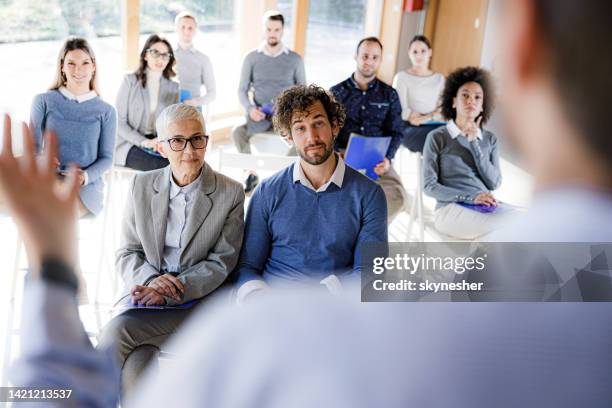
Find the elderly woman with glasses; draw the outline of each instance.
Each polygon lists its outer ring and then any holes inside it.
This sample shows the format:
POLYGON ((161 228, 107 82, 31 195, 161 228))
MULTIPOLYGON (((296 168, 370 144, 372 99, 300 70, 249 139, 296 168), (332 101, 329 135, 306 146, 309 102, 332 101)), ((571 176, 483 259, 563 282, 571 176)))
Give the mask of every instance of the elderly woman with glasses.
POLYGON ((115 163, 138 170, 153 170, 167 166, 168 162, 157 149, 157 135, 155 129, 155 121, 160 112, 168 106, 178 102, 179 94, 179 84, 171 79, 176 75, 173 69, 175 62, 172 47, 166 39, 153 33, 147 40, 140 54, 140 61, 138 69, 134 72, 126 75, 119 90, 116 103, 118 122, 117 142, 115 152, 115 163))
POLYGON ((118 315, 104 329, 100 339, 100 346, 107 347, 117 343, 117 356, 122 372, 124 391, 129 391, 148 362, 155 361, 161 345, 177 328, 195 307, 215 291, 215 298, 227 292, 218 290, 236 265, 243 238, 244 223, 243 218, 244 192, 241 184, 212 170, 204 160, 208 138, 202 114, 194 107, 184 104, 174 104, 162 111, 156 122, 159 153, 171 163, 165 168, 137 174, 133 180, 123 216, 121 244, 116 256, 116 270, 122 277, 125 287, 115 309, 118 315))

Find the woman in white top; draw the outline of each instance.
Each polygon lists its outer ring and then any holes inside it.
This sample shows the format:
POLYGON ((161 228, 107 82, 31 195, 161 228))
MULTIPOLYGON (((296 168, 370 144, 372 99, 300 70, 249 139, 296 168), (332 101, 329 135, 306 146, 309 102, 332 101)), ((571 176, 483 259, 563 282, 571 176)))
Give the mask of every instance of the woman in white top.
POLYGON ((116 104, 118 121, 117 142, 115 150, 115 163, 139 170, 151 170, 167 166, 169 162, 157 153, 157 141, 155 125, 155 121, 160 112, 168 106, 178 102, 179 92, 179 84, 171 79, 175 74, 173 67, 175 63, 172 47, 166 39, 153 33, 147 40, 140 54, 140 64, 136 71, 125 76, 117 96, 116 104))
POLYGON ((409 57, 412 64, 411 68, 397 73, 393 81, 393 87, 397 90, 402 108, 402 118, 406 123, 403 144, 412 151, 422 152, 427 134, 432 130, 436 128, 441 124, 428 124, 428 122, 440 122, 442 118, 438 104, 440 95, 444 87, 444 76, 429 69, 429 65, 432 54, 430 42, 425 36, 417 35, 411 41, 409 47, 409 57))

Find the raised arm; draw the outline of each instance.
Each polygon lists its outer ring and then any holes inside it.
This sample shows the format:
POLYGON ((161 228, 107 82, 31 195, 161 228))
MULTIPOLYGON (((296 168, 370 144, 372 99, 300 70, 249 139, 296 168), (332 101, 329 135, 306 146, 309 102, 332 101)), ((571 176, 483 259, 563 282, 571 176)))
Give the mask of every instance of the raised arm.
POLYGON ((10 120, 5 116, 3 149, 0 158, 0 191, 4 197, 9 211, 16 221, 28 252, 29 272, 25 287, 21 328, 21 345, 20 356, 8 372, 13 386, 20 387, 49 388, 57 390, 69 398, 45 402, 44 407, 115 407, 119 393, 119 371, 110 355, 93 348, 79 318, 76 297, 78 281, 73 271, 77 264, 77 200, 79 187, 75 173, 71 173, 63 186, 58 187, 54 159, 57 154, 57 143, 54 137, 47 138, 43 160, 36 161, 34 139, 28 127, 24 125, 24 153, 19 160, 15 159, 11 147, 12 142, 10 120))

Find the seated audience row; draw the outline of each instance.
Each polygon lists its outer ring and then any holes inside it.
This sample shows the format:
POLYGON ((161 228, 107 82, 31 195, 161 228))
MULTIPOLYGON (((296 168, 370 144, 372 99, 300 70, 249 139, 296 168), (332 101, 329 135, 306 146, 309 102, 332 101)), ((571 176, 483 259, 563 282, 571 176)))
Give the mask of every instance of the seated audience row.
MULTIPOLYGON (((401 407, 426 403, 436 406, 609 406, 610 396, 608 376, 611 332, 608 305, 480 303, 472 305, 420 303, 357 304, 348 299, 309 292, 301 296, 292 293, 282 296, 271 295, 242 309, 197 311, 174 345, 178 357, 172 369, 148 378, 127 406, 262 406, 362 406, 401 407), (436 378, 449 386, 442 393, 436 378), (405 350, 419 350, 418 358, 405 350)), ((611 34, 611 8, 604 2, 504 2, 500 25, 503 74, 510 133, 536 180, 535 205, 500 236, 507 241, 610 242, 612 217, 611 144, 605 121, 610 84, 606 81, 612 61, 609 45, 597 36, 611 34), (577 55, 599 64, 585 64, 577 55)), ((0 190, 23 235, 31 264, 24 297, 21 357, 9 372, 15 386, 71 390, 72 399, 53 401, 54 406, 117 406, 120 370, 107 349, 94 350, 80 321, 76 299, 77 286, 76 216, 80 174, 71 170, 62 188, 58 188, 56 173, 57 140, 51 135, 45 139, 43 160, 36 161, 33 137, 26 126, 23 158, 13 157, 10 121, 7 116, 0 162, 0 190)), ((348 204, 356 215, 374 217, 374 236, 365 240, 374 243, 379 235, 387 239, 382 188, 346 166, 340 183, 341 158, 330 147, 344 117, 330 95, 315 87, 289 89, 278 99, 274 122, 281 133, 295 140, 302 172, 286 169, 262 183, 253 196, 260 202, 249 209, 245 234, 271 238, 269 259, 282 260, 292 239, 287 228, 268 216, 278 209, 301 217, 297 207, 319 204, 293 200, 306 194, 329 198, 344 191, 356 198, 348 204), (257 228, 251 228, 249 217, 257 212, 269 218, 257 228)), ((203 161, 205 145, 203 120, 191 106, 179 105, 168 108, 168 117, 159 121, 160 148, 170 161, 170 168, 140 175, 133 182, 131 197, 150 197, 151 203, 134 202, 146 214, 159 206, 183 206, 190 216, 203 201, 211 210, 201 221, 223 236, 223 221, 209 220, 216 208, 221 216, 241 222, 242 187, 209 170, 203 161), (217 202, 216 188, 228 193, 236 207, 217 202), (207 177, 216 190, 200 192, 209 188, 200 177, 207 177), (178 154, 191 158, 177 168, 178 154)), ((197 240, 214 252, 218 246, 234 260, 236 246, 222 238, 214 245, 200 228, 196 240, 187 241, 193 226, 182 219, 153 220, 156 249, 148 248, 152 238, 138 235, 148 227, 134 209, 126 212, 124 224, 125 247, 118 258, 142 261, 128 252, 151 257, 138 280, 151 273, 155 293, 138 286, 129 294, 141 303, 191 299, 217 285, 226 273, 216 269, 224 262, 214 255, 209 267, 201 269, 195 288, 185 285, 189 268, 163 280, 154 266, 195 264, 197 240), (180 251, 190 253, 190 259, 182 259, 180 251), (186 238, 176 231, 183 224, 186 238)), ((424 153, 469 150, 455 156, 467 160, 486 188, 495 184, 495 168, 492 152, 493 136, 478 128, 487 118, 491 89, 481 71, 469 67, 449 76, 446 87, 451 104, 441 110, 450 123, 430 134, 424 153)), ((359 257, 357 243, 353 265, 326 266, 310 283, 338 269, 348 275, 359 257)), ((316 225, 323 230, 291 230, 296 235, 327 233, 327 225, 316 225)), ((243 246, 238 272, 241 276, 249 248, 243 246)), ((319 247, 311 246, 300 256, 307 261, 319 247)), ((276 268, 290 265, 266 265, 262 277, 276 268)), ((480 186, 478 180, 470 180, 468 187, 480 186)), ((337 213, 328 222, 339 222, 337 213)))

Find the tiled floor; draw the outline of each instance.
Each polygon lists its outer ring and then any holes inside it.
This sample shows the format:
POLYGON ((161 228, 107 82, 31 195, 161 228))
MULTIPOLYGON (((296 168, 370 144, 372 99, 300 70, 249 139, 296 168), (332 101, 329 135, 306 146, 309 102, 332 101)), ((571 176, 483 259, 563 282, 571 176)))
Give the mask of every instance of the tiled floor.
MULTIPOLYGON (((114 291, 118 283, 114 277, 113 268, 113 253, 118 244, 121 214, 129 177, 121 177, 113 183, 111 199, 108 206, 108 212, 94 219, 80 222, 80 257, 82 274, 87 287, 86 292, 89 300, 81 308, 82 317, 87 331, 94 334, 108 318, 108 309, 114 299, 114 291), (93 303, 96 298, 99 303, 101 313, 97 313, 93 303)), ((3 264, 3 270, 0 276, 0 356, 0 365, 4 360, 4 356, 9 320, 9 304, 11 297, 12 270, 14 261, 17 238, 15 226, 8 217, 0 218, 0 258, 3 264)), ((531 190, 531 179, 526 173, 504 160, 502 166, 504 181, 497 194, 500 199, 516 205, 528 206, 531 190)), ((403 182, 411 198, 414 197, 416 158, 403 148, 396 164, 397 170, 401 172, 403 182)), ((401 213, 389 228, 389 241, 405 241, 407 237, 408 213, 401 213)), ((14 312, 13 327, 18 327, 20 306, 24 271, 20 269, 16 281, 16 305, 14 312)), ((234 150, 230 145, 222 144, 216 146, 207 156, 208 163, 218 171, 219 149, 234 150)), ((11 337, 10 359, 14 358, 18 352, 18 334, 11 337)), ((228 170, 224 173, 238 180, 243 179, 243 172, 237 169, 228 170)), ((429 210, 433 210, 434 202, 426 196, 425 205, 429 210)), ((20 268, 25 267, 26 261, 22 250, 20 268)), ((429 241, 435 239, 427 234, 424 240, 429 241)), ((263 173, 262 177, 270 175, 263 173)), ((5 368, 1 367, 4 374, 5 368)))

